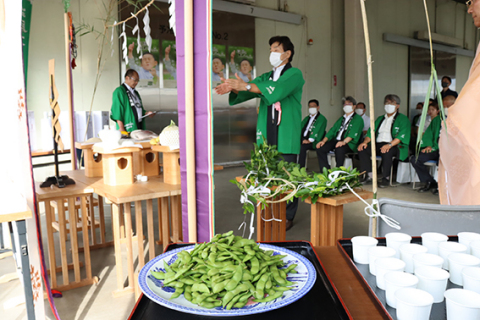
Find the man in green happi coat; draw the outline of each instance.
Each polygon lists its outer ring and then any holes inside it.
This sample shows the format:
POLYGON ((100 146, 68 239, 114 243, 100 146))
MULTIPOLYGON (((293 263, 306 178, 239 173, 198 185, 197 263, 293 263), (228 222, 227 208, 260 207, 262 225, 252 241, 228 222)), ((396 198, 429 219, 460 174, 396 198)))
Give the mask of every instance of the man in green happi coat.
MULTIPOLYGON (((375 122, 376 148, 377 155, 381 156, 382 160, 382 173, 383 177, 379 184, 379 187, 388 187, 389 183, 389 177, 393 162, 393 156, 402 161, 406 160, 409 153, 410 131, 410 122, 408 117, 398 112, 401 101, 397 95, 389 94, 384 99, 385 110, 386 114, 378 117, 375 122)), ((370 143, 371 139, 371 130, 369 130, 365 139, 358 147, 360 162, 360 171, 368 172, 363 182, 371 182, 372 174, 371 147, 370 143)))
MULTIPOLYGON (((305 82, 301 71, 297 68, 292 67, 291 62, 294 55, 294 45, 287 36, 276 36, 269 39, 270 51, 269 60, 274 70, 262 75, 247 83, 236 74, 236 79, 221 79, 223 83, 215 88, 217 94, 229 93, 229 104, 234 105, 255 98, 260 98, 260 105, 258 113, 256 139, 258 144, 263 143, 263 139, 267 139, 268 145, 276 145, 279 152, 283 153, 284 160, 290 162, 297 162, 297 157, 300 152, 301 119, 301 103, 303 87, 305 82)), ((298 205, 297 197, 294 202, 287 204, 287 231, 293 224, 292 220, 298 205)))
POLYGON ((354 112, 357 102, 353 97, 347 96, 342 99, 343 103, 343 109, 344 115, 338 119, 322 140, 316 144, 319 166, 319 171, 322 172, 324 168, 330 169, 330 165, 328 163, 328 153, 333 150, 335 154, 336 167, 339 167, 344 165, 345 158, 347 153, 355 152, 357 145, 361 138, 364 125, 364 122, 362 117, 354 112))
POLYGON ((123 84, 115 89, 112 98, 111 114, 110 118, 117 123, 117 130, 128 132, 131 132, 138 129, 145 129, 145 122, 142 117, 146 116, 153 117, 154 113, 150 111, 146 112, 143 107, 142 101, 139 94, 135 89, 135 88, 139 81, 139 75, 134 69, 128 69, 125 75, 125 80, 123 84))
POLYGON ((298 162, 302 168, 306 166, 306 155, 308 150, 316 150, 316 144, 323 139, 325 135, 325 131, 327 123, 327 119, 319 112, 319 103, 317 99, 313 99, 309 101, 309 115, 304 118, 301 124, 302 131, 301 138, 301 148, 298 162))

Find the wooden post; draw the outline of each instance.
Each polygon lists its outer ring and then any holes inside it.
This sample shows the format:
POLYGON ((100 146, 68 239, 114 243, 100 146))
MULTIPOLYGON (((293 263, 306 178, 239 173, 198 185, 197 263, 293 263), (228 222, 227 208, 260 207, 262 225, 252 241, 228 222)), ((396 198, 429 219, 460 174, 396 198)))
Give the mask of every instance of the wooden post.
MULTIPOLYGON (((372 189, 374 196, 373 196, 375 201, 377 198, 377 175, 376 152, 375 122, 374 109, 373 80, 372 69, 372 60, 369 35, 367 15, 366 14, 365 3, 363 3, 367 0, 359 0, 361 5, 365 41, 367 64, 368 75, 368 79, 370 118, 371 142, 371 150, 372 172, 372 189)), ((377 218, 373 216, 372 221, 372 236, 376 237, 377 222, 377 218)), ((378 207, 374 204, 373 208, 378 210, 378 207)))
MULTIPOLYGON (((195 139, 194 102, 194 84, 193 63, 194 59, 193 52, 193 0, 186 0, 184 13, 185 17, 185 73, 186 71, 185 80, 186 110, 185 114, 186 124, 185 122, 186 134, 186 154, 187 176, 187 194, 188 216, 188 242, 197 242, 196 184, 195 139)), ((166 246, 166 242, 162 245, 166 246)))
POLYGON ((71 84, 72 75, 70 61, 70 41, 69 36, 70 32, 69 27, 69 18, 68 13, 64 13, 65 35, 65 46, 66 68, 67 89, 68 105, 68 110, 70 125, 70 151, 72 170, 76 170, 76 158, 74 130, 73 102, 72 91, 72 82, 71 84))

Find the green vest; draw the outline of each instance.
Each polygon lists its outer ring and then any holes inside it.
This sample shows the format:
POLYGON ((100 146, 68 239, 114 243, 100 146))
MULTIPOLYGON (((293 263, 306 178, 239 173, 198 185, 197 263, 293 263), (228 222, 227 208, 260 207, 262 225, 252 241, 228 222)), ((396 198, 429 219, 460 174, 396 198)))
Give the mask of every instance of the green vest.
MULTIPOLYGON (((391 129, 392 141, 395 139, 399 139, 401 141, 399 145, 397 145, 399 149, 399 160, 404 161, 408 158, 409 150, 409 146, 411 130, 410 131, 411 126, 410 121, 407 116, 400 113, 398 113, 393 124, 391 129)), ((385 114, 377 118, 375 122, 375 129, 376 137, 378 137, 378 130, 381 124, 385 118, 385 114)), ((369 130, 367 134, 368 137, 371 138, 371 130, 369 130)))
POLYGON ((301 110, 302 106, 301 103, 304 81, 303 76, 300 70, 292 67, 288 69, 281 75, 277 81, 270 80, 272 72, 265 73, 250 82, 256 84, 262 94, 258 94, 246 91, 240 91, 238 94, 231 92, 229 96, 229 104, 233 105, 255 98, 260 98, 260 103, 257 120, 257 125, 256 140, 258 144, 263 143, 263 137, 267 138, 267 122, 271 117, 272 104, 280 101, 282 113, 280 125, 278 127, 278 151, 285 154, 299 154, 301 143, 300 139, 301 131, 301 110))
MULTIPOLYGON (((364 122, 362 117, 355 113, 353 113, 351 120, 343 135, 343 139, 350 137, 352 140, 347 144, 353 152, 357 152, 357 147, 359 143, 363 133, 364 122)), ((344 117, 343 114, 335 123, 331 129, 330 129, 326 135, 326 138, 329 140, 336 139, 336 137, 341 128, 344 117)))
MULTIPOLYGON (((142 128, 138 128, 132 108, 126 91, 127 89, 122 85, 117 87, 113 93, 112 100, 111 114, 110 116, 111 120, 115 121, 122 121, 124 125, 126 131, 131 132, 138 129, 142 129, 145 130, 145 121, 142 121, 142 128)), ((142 115, 145 115, 145 111, 143 107, 142 101, 142 115)), ((136 90, 133 91, 137 94, 141 102, 140 96, 136 90)), ((118 131, 119 128, 118 123, 116 126, 118 131)))
MULTIPOLYGON (((323 139, 325 135, 325 131, 327 123, 327 119, 320 113, 319 112, 317 118, 310 128, 310 133, 308 137, 315 140, 312 143, 313 148, 316 149, 316 145, 323 139)), ((310 119, 310 116, 306 116, 303 120, 301 124, 301 130, 303 130, 308 123, 310 119)), ((301 137, 303 137, 304 132, 302 131, 301 133, 301 137)))
POLYGON ((431 122, 422 137, 421 144, 421 149, 428 147, 432 147, 432 151, 436 151, 439 150, 438 143, 442 121, 440 115, 437 115, 431 122))

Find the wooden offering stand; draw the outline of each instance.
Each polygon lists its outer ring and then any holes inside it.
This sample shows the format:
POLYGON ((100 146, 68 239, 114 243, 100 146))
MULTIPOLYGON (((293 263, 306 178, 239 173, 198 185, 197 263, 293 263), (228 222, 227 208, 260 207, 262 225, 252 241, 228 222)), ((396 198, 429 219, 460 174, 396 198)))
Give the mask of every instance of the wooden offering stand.
POLYGON ((160 174, 159 169, 159 159, 158 155, 156 151, 152 150, 152 146, 149 141, 137 142, 135 144, 139 144, 143 147, 138 154, 134 154, 134 176, 139 174, 145 176, 156 176, 160 174))
MULTIPOLYGON (((271 203, 265 206, 265 209, 262 209, 261 205, 256 206, 257 231, 257 241, 286 241, 286 208, 287 204, 284 200, 283 202, 271 203), (275 220, 270 220, 274 218, 275 220)), ((285 197, 288 194, 284 193, 276 196, 272 201, 278 201, 285 197)), ((235 177, 238 182, 244 181, 242 177, 235 177)), ((274 191, 277 187, 275 186, 268 189, 274 191)))
POLYGON ((180 166, 179 160, 180 158, 180 149, 171 150, 168 146, 157 145, 152 146, 152 151, 157 152, 163 152, 163 175, 165 183, 170 184, 178 185, 181 183, 180 166))
POLYGON ((103 159, 103 176, 104 184, 112 186, 131 184, 134 182, 133 163, 134 154, 137 154, 141 149, 137 147, 124 147, 111 150, 107 150, 102 147, 94 145, 92 151, 102 155, 103 159))
MULTIPOLYGON (((319 198, 315 204, 311 203, 311 198, 306 199, 305 202, 311 204, 311 239, 310 241, 313 246, 335 246, 337 240, 343 238, 343 205, 346 204, 355 202, 360 200, 351 192, 346 192, 346 193, 335 196, 319 198)), ((356 189, 355 192, 364 199, 373 199, 373 193, 362 189, 356 189)))
POLYGON ((84 154, 84 158, 85 176, 88 177, 103 177, 103 169, 102 154, 98 153, 96 158, 94 156, 95 152, 93 150, 93 144, 89 144, 77 142, 75 144, 75 148, 83 150, 84 154))

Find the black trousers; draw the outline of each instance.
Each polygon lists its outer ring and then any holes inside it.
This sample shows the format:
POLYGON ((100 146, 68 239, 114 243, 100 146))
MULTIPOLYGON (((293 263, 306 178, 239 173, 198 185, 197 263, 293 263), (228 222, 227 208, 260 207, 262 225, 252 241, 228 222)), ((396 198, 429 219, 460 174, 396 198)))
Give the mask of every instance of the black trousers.
MULTIPOLYGON (((381 153, 380 148, 389 143, 385 142, 381 142, 376 144, 376 152, 377 156, 381 156, 382 160, 382 172, 383 178, 389 177, 393 162, 393 157, 399 157, 399 151, 397 146, 392 147, 387 153, 381 153)), ((360 166, 360 170, 361 172, 365 171, 369 173, 372 172, 371 149, 371 144, 369 144, 366 149, 359 152, 360 166)))
POLYGON ((328 162, 328 153, 334 149, 335 154, 336 166, 339 167, 344 165, 345 157, 347 153, 353 152, 347 144, 339 148, 335 148, 336 144, 341 140, 331 140, 326 142, 322 147, 316 150, 318 158, 319 166, 319 172, 322 172, 324 167, 330 169, 328 162))
POLYGON ((306 159, 307 151, 310 150, 314 150, 314 141, 313 143, 305 144, 302 143, 298 162, 302 168, 306 166, 306 159))
POLYGON ((438 161, 439 157, 439 152, 438 150, 430 153, 424 153, 420 152, 417 160, 415 156, 410 157, 410 161, 411 163, 415 169, 419 178, 421 182, 428 182, 432 183, 436 181, 434 179, 430 174, 429 169, 430 168, 425 165, 425 162, 432 160, 438 161))
MULTIPOLYGON (((290 202, 287 204, 286 213, 287 220, 293 220, 296 214, 296 212, 298 208, 298 198, 294 198, 293 202, 290 202)), ((297 163, 297 156, 299 155, 293 154, 283 154, 282 156, 284 160, 284 161, 289 162, 297 163)))

